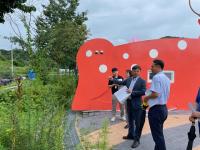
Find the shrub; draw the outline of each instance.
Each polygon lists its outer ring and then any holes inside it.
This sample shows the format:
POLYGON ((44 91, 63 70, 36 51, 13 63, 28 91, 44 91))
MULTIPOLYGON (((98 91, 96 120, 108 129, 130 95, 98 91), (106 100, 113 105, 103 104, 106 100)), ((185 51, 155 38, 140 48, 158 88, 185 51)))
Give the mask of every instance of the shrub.
POLYGON ((51 150, 60 150, 64 147, 63 143, 64 133, 64 120, 66 113, 66 109, 70 108, 71 99, 74 93, 75 89, 75 80, 73 76, 69 77, 59 77, 59 81, 57 78, 51 79, 50 83, 46 85, 43 85, 42 81, 38 80, 30 81, 23 81, 22 96, 18 97, 16 91, 11 91, 4 93, 0 93, 0 144, 1 142, 0 148, 19 150, 29 150, 27 149, 36 150, 51 150))

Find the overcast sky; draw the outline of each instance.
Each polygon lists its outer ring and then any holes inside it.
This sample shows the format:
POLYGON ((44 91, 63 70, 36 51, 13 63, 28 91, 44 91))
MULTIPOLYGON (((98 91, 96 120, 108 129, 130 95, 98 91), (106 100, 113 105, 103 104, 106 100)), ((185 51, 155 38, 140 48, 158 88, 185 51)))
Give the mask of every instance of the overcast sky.
MULTIPOLYGON (((159 38, 165 36, 174 36, 196 38, 200 37, 200 25, 197 24, 198 17, 193 14, 189 8, 188 0, 151 0, 153 1, 145 0, 80 0, 80 5, 78 11, 88 11, 88 20, 86 23, 91 34, 90 38, 95 38, 99 37, 108 39, 116 45, 129 42, 135 39, 140 40, 154 39, 159 38)), ((2 39, 2 37, 14 34, 7 20, 5 24, 0 24, 0 49, 10 49, 11 45, 8 41, 2 39)), ((39 7, 41 3, 46 3, 46 0, 35 0, 35 5, 39 8, 35 15, 38 15, 43 10, 39 7)), ((195 9, 200 12, 200 0, 192 0, 192 3, 195 9)), ((22 26, 19 27, 23 30, 22 26)), ((9 17, 6 18, 9 20, 9 17)))

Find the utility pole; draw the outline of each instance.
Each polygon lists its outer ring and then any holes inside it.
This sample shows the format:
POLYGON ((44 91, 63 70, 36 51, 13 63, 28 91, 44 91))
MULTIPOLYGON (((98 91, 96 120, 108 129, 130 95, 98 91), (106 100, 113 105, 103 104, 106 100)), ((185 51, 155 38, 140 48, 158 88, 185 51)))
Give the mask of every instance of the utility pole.
POLYGON ((13 65, 13 53, 12 44, 11 46, 11 75, 12 79, 14 74, 13 73, 14 70, 13 65))

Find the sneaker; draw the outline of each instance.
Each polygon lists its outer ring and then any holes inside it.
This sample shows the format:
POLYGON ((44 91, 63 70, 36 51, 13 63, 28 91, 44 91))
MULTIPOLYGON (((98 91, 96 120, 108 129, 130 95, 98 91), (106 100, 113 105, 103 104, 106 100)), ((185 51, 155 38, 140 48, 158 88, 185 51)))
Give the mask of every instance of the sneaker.
POLYGON ((124 115, 123 117, 122 115, 121 120, 126 121, 126 117, 124 115))
POLYGON ((117 119, 116 118, 115 116, 111 118, 111 122, 113 122, 117 119))

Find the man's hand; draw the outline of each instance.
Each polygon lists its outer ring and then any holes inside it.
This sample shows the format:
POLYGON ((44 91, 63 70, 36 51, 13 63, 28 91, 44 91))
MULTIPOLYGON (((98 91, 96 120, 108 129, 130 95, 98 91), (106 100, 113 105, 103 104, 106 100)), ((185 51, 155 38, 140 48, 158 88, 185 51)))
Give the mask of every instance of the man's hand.
POLYGON ((191 116, 189 118, 190 123, 191 122, 195 122, 195 118, 191 116))
POLYGON ((127 92, 128 93, 132 93, 132 90, 128 89, 127 92))
POLYGON ((159 95, 160 94, 152 91, 153 92, 149 95, 144 96, 143 100, 145 101, 143 102, 148 102, 149 99, 156 99, 159 95))
POLYGON ((189 119, 191 122, 195 122, 195 119, 200 118, 200 112, 196 111, 194 111, 193 113, 192 111, 191 117, 190 115, 189 119))
POLYGON ((108 86, 111 88, 115 86, 119 86, 117 84, 113 84, 108 86))
POLYGON ((113 80, 113 77, 111 76, 108 77, 109 80, 113 80))
POLYGON ((143 100, 146 104, 147 103, 149 99, 148 96, 144 96, 143 100))
POLYGON ((200 112, 196 111, 194 111, 191 115, 191 117, 196 118, 200 118, 200 112))

